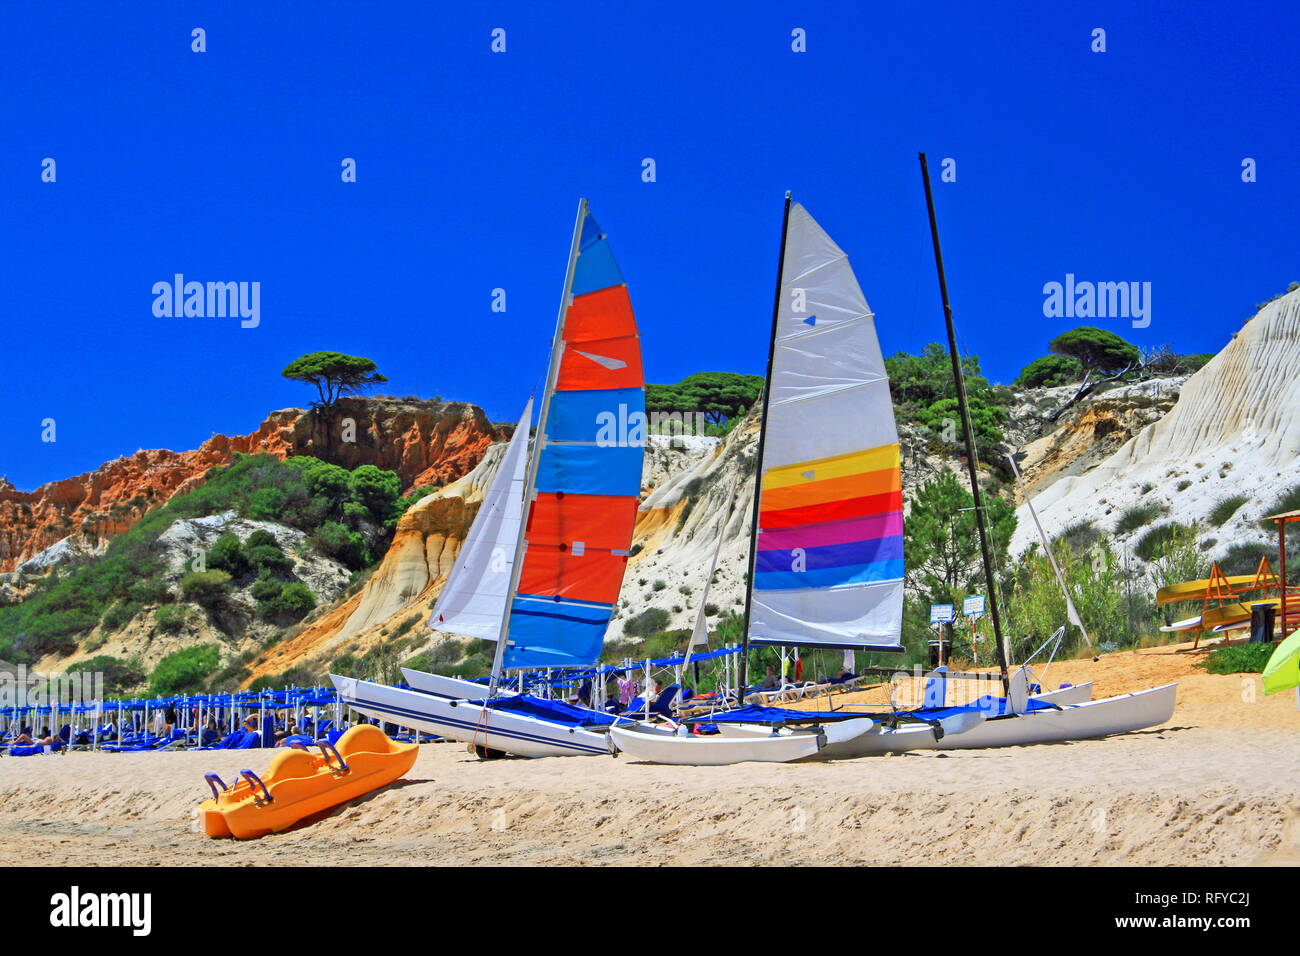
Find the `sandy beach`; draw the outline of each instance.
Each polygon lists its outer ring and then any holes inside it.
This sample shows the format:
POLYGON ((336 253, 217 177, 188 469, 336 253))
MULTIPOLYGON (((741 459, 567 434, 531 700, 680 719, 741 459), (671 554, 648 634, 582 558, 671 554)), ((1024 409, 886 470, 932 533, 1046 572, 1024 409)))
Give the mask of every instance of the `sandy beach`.
POLYGON ((1110 656, 1105 665, 1074 661, 1061 666, 1057 679, 1098 679, 1099 694, 1119 690, 1111 663, 1144 680, 1178 678, 1181 688, 1175 718, 1163 727, 1103 740, 985 751, 925 752, 831 763, 678 768, 603 757, 477 760, 458 744, 425 744, 408 778, 295 830, 249 842, 209 839, 194 827, 194 807, 208 793, 201 774, 213 770, 229 781, 242 766, 261 770, 271 758, 267 751, 136 754, 90 754, 0 760, 0 858, 17 865, 572 864, 868 864, 1197 865, 1300 864, 1300 718, 1293 693, 1263 698, 1257 675, 1211 676, 1189 666, 1201 655, 1170 647, 1110 656))

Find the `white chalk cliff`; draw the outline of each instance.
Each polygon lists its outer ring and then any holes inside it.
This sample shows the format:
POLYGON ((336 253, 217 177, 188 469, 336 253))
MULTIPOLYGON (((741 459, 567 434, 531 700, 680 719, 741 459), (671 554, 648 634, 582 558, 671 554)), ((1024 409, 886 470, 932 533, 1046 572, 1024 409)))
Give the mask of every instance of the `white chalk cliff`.
MULTIPOLYGON (((1143 429, 1110 457, 1083 475, 1063 478, 1032 498, 1047 533, 1052 536, 1077 523, 1088 522, 1111 533, 1124 510, 1140 502, 1167 504, 1169 519, 1185 524, 1201 522, 1201 540, 1217 539, 1206 555, 1212 558, 1238 542, 1270 540, 1256 523, 1283 492, 1300 483, 1300 293, 1299 289, 1272 301, 1256 314, 1221 352, 1186 382, 1174 407, 1159 420, 1143 429), (1216 503, 1239 494, 1249 499, 1218 529, 1204 522, 1216 503)), ((1027 509, 1021 506, 1011 552, 1021 552, 1038 538, 1027 509)))

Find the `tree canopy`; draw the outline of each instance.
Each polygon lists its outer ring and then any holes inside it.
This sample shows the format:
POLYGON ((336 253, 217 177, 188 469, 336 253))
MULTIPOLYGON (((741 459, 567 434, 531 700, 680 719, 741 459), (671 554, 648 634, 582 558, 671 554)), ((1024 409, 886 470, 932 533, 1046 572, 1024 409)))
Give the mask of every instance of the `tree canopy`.
POLYGON ((386 376, 378 373, 376 363, 368 358, 331 351, 318 351, 301 356, 289 364, 282 372, 282 377, 314 385, 320 397, 319 405, 327 408, 332 406, 343 396, 357 394, 374 385, 388 381, 386 376))
POLYGON ((1095 327, 1085 326, 1062 333, 1050 342, 1049 351, 1054 354, 1072 357, 1079 361, 1085 371, 1096 371, 1106 373, 1114 373, 1137 363, 1139 356, 1138 348, 1112 332, 1095 327))
MULTIPOLYGON (((950 471, 943 471, 935 478, 921 485, 913 499, 904 532, 905 562, 911 579, 909 583, 931 603, 956 603, 962 595, 984 590, 982 559, 973 506, 973 497, 950 471)), ((1003 566, 1016 524, 1014 508, 1006 498, 986 493, 982 497, 995 567, 1003 566)))
POLYGON ((701 412, 711 422, 719 424, 748 410, 761 393, 764 381, 763 376, 724 372, 704 372, 691 375, 675 385, 647 384, 646 389, 647 412, 701 412))
MULTIPOLYGON (((953 380, 951 360, 947 349, 937 343, 929 343, 917 356, 901 352, 884 360, 899 421, 913 420, 934 432, 944 441, 954 443, 964 440, 964 433, 953 380)), ((966 388, 968 404, 979 454, 988 461, 993 459, 993 452, 1004 436, 1000 426, 1007 419, 1007 412, 997 393, 981 373, 978 355, 967 353, 960 358, 966 388)))
POLYGON ((1027 388, 1060 386, 1080 381, 1084 374, 1082 365, 1079 360, 1070 355, 1061 354, 1044 356, 1032 362, 1021 371, 1015 382, 1018 387, 1027 388))

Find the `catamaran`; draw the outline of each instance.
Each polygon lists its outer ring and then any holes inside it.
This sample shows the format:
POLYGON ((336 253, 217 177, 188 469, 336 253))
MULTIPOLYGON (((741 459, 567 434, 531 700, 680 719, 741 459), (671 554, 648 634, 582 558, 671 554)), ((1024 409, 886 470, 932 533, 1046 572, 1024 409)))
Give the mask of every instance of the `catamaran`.
MULTIPOLYGON (((758 483, 754 497, 745 608, 744 644, 774 644, 900 653, 904 579, 902 493, 899 444, 887 374, 870 309, 845 254, 811 216, 787 192, 758 448, 758 483)), ((609 727, 610 744, 634 757, 669 763, 724 762, 711 751, 732 749, 739 759, 755 759, 739 744, 767 742, 774 752, 784 747, 794 759, 849 757, 911 749, 972 728, 985 718, 979 708, 955 708, 900 714, 872 715, 849 711, 809 712, 753 705, 695 719, 718 727, 720 737, 670 736, 643 726, 609 727), (823 746, 800 754, 788 741, 804 736, 825 740, 823 746), (804 722, 815 726, 807 731, 793 729, 804 722)))
POLYGON ((626 284, 606 238, 584 201, 580 201, 535 439, 526 454, 532 406, 526 407, 492 485, 429 619, 430 628, 497 643, 489 686, 407 670, 412 690, 331 674, 344 703, 362 713, 468 743, 481 757, 510 753, 526 756, 609 754, 605 727, 635 724, 633 720, 522 693, 510 693, 501 679, 509 671, 589 667, 599 659, 629 555, 639 497, 646 432, 644 381, 638 332, 626 284))
MULTIPOLYGON (((900 651, 903 592, 902 507, 898 441, 886 373, 870 311, 843 252, 787 192, 760 436, 744 631, 745 644, 758 643, 900 651)), ((1105 736, 1163 723, 1173 716, 1176 684, 1092 702, 1090 684, 1033 695, 1027 667, 1010 674, 996 601, 990 602, 1005 696, 986 696, 967 706, 946 708, 941 681, 928 681, 924 708, 875 715, 843 709, 823 713, 752 705, 693 719, 715 725, 723 738, 756 741, 814 735, 826 743, 791 760, 853 757, 923 748, 950 749, 1018 745, 1105 736), (867 726, 865 730, 826 741, 826 728, 838 721, 867 726)), ((924 153, 921 162, 965 441, 987 587, 996 594, 981 505, 972 430, 957 351, 924 153)), ((642 726, 610 726, 607 731, 611 746, 640 758, 664 763, 697 764, 703 748, 690 737, 670 736, 642 726)), ((1071 622, 1081 625, 1066 590, 1071 622)))

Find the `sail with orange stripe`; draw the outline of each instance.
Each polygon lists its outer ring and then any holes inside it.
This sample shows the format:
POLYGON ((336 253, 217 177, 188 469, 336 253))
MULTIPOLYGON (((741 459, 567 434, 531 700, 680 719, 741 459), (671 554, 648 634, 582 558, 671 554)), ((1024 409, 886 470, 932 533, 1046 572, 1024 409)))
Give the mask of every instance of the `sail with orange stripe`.
POLYGON ((547 389, 540 419, 522 551, 522 565, 506 623, 507 641, 502 660, 504 669, 590 665, 599 658, 628 560, 640 490, 646 431, 644 383, 639 336, 626 285, 605 235, 582 202, 547 389))
POLYGON ((871 312, 844 253, 797 202, 789 210, 774 335, 760 472, 761 484, 751 590, 749 637, 752 642, 900 650, 903 591, 903 528, 899 446, 887 376, 871 312))

